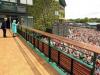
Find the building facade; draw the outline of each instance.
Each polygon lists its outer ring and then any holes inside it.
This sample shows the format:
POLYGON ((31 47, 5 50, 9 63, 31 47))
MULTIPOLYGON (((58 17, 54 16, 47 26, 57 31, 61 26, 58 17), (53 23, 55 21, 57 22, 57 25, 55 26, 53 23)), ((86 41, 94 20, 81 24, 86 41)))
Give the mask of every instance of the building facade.
POLYGON ((67 29, 68 31, 68 27, 63 23, 66 21, 65 18, 65 8, 66 4, 65 0, 56 0, 54 1, 58 2, 58 10, 56 11, 56 15, 58 15, 58 17, 59 17, 57 22, 54 23, 53 28, 53 33, 61 36, 67 36, 68 32, 67 29))
POLYGON ((58 5, 58 9, 55 11, 55 15, 58 15, 59 17, 59 19, 64 18, 65 18, 65 8, 66 4, 65 0, 55 0, 58 5))
POLYGON ((32 17, 28 17, 29 15, 27 12, 27 5, 33 5, 33 0, 0 0, 0 26, 1 24, 1 23, 4 17, 7 17, 8 18, 7 23, 7 27, 10 28, 11 26, 12 20, 14 20, 14 19, 20 22, 20 24, 25 25, 29 24, 27 23, 28 21, 27 22, 28 18, 30 20, 29 18, 33 18, 32 17))

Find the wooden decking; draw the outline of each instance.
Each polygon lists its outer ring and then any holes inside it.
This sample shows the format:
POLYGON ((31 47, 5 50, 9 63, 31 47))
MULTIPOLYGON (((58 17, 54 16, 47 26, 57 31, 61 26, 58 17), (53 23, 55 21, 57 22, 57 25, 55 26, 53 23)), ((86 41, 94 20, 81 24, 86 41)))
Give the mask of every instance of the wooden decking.
POLYGON ((0 30, 0 75, 59 75, 57 71, 50 66, 47 62, 40 57, 28 47, 17 37, 13 38, 10 32, 9 31, 8 29, 7 32, 7 38, 3 38, 2 35, 2 30, 0 30))

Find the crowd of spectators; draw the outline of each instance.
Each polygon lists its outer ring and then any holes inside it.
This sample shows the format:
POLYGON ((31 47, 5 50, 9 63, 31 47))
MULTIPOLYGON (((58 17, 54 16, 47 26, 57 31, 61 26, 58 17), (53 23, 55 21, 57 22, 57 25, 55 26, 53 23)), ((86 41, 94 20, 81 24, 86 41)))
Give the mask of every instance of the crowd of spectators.
MULTIPOLYGON (((94 29, 87 29, 87 28, 71 28, 71 29, 69 29, 69 32, 70 34, 66 38, 69 38, 73 40, 79 41, 84 43, 87 43, 92 45, 95 45, 100 47, 100 31, 98 31, 94 29)), ((100 75, 100 55, 98 55, 97 62, 96 63, 95 75, 100 75)), ((87 55, 86 57, 88 62, 89 61, 90 62, 91 61, 91 58, 93 55, 90 55, 90 57, 87 58, 87 55), (89 59, 88 59, 89 58, 89 59)), ((85 52, 85 51, 84 51, 85 52)), ((88 54, 89 55, 89 54, 88 54)), ((84 57, 85 58, 85 57, 84 57)))
MULTIPOLYGON (((84 49, 74 46, 70 44, 65 43, 61 41, 54 39, 51 40, 51 45, 57 48, 63 52, 65 52, 65 53, 74 57, 90 65, 93 65, 93 58, 92 60, 93 56, 93 52, 88 51, 84 49)), ((45 41, 43 42, 48 43, 48 39, 47 38, 43 38, 42 41, 45 41)))
MULTIPOLYGON (((55 46, 56 47, 61 50, 67 54, 68 54, 86 63, 90 65, 93 65, 93 56, 94 56, 93 52, 91 52, 87 50, 80 48, 74 46, 63 42, 58 40, 52 39, 51 41, 51 45, 55 46)), ((70 34, 65 38, 67 38, 78 41, 84 43, 86 43, 97 46, 99 47, 100 45, 100 31, 97 31, 93 29, 79 28, 70 28, 69 31, 70 34)), ((97 60, 96 74, 94 75, 99 75, 100 73, 100 58, 99 60, 100 56, 97 60)), ((48 39, 46 38, 44 38, 43 42, 44 40, 47 44, 48 43, 48 39)))
POLYGON ((93 29, 79 28, 73 28, 69 29, 70 34, 65 38, 70 38, 70 39, 82 42, 94 45, 99 46, 100 46, 100 31, 97 31, 93 29))

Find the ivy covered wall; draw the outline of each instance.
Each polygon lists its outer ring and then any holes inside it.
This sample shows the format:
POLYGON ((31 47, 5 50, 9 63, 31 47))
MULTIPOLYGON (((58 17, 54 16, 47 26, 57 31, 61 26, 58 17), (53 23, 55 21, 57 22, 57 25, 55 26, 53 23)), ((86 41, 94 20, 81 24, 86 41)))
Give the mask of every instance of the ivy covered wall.
POLYGON ((44 30, 44 32, 46 28, 51 28, 53 23, 59 19, 59 8, 60 10, 59 5, 60 5, 59 0, 58 1, 56 0, 33 0, 33 6, 28 6, 28 9, 27 7, 28 11, 27 9, 28 13, 32 15, 34 19, 34 22, 33 27, 40 30, 44 30))

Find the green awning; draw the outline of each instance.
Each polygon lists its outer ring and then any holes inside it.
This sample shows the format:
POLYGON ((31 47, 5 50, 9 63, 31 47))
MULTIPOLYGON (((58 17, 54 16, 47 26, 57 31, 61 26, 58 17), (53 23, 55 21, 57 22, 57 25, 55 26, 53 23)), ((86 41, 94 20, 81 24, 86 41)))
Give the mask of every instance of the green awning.
POLYGON ((66 5, 66 4, 65 0, 59 0, 59 2, 64 8, 66 5))

